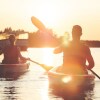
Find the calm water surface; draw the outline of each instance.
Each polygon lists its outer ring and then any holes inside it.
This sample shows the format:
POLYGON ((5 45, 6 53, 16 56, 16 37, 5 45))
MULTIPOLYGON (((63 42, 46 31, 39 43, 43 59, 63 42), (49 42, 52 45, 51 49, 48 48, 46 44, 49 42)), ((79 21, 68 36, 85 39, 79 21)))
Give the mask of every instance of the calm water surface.
MULTIPOLYGON (((87 91, 81 94, 82 95, 78 94, 73 97, 73 99, 71 99, 72 97, 67 97, 69 96, 64 95, 64 93, 57 93, 50 88, 49 87, 48 77, 47 74, 44 69, 40 66, 34 63, 30 62, 30 66, 29 70, 25 73, 24 74, 13 77, 8 78, 2 77, 0 79, 0 100, 100 100, 100 81, 97 77, 95 80, 95 86, 93 91, 87 91), (78 99, 74 99, 76 98, 78 99)), ((30 57, 31 59, 40 63, 43 63, 54 66, 58 66, 62 64, 62 54, 58 54, 56 55, 52 54, 52 50, 54 49, 39 49, 35 48, 33 49, 29 49, 28 52, 22 52, 23 55, 26 56, 30 57)), ((92 69, 95 71, 99 76, 100 74, 100 60, 99 62, 100 56, 100 48, 93 48, 91 49, 95 62, 95 68, 92 69)), ((3 57, 3 56, 1 54, 0 59, 1 61, 3 57)), ((15 75, 10 75, 13 76, 15 75)))

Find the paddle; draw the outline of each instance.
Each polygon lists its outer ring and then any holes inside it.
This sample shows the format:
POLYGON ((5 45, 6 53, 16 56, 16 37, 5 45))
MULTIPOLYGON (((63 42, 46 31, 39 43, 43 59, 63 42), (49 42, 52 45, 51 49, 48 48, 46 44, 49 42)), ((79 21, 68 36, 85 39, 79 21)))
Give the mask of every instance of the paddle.
POLYGON ((48 66, 44 64, 41 64, 37 62, 30 59, 28 60, 39 65, 44 69, 47 71, 48 71, 53 68, 52 66, 48 66))
POLYGON ((100 75, 99 77, 94 71, 90 69, 90 70, 94 75, 100 79, 100 75))
MULTIPOLYGON (((41 64, 37 62, 30 59, 27 59, 30 61, 39 65, 44 69, 47 71, 48 71, 53 68, 52 66, 48 66, 44 64, 41 64)), ((100 76, 95 73, 91 68, 90 70, 94 75, 100 79, 100 76)))
POLYGON ((32 16, 31 19, 32 23, 40 30, 45 30, 46 28, 44 24, 37 18, 34 16, 32 16))

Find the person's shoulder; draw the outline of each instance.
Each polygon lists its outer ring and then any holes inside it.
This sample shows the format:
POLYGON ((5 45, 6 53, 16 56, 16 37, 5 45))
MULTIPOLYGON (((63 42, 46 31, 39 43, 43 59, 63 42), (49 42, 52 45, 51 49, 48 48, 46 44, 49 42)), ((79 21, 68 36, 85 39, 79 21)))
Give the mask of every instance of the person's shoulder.
POLYGON ((11 47, 8 45, 4 47, 3 50, 9 49, 11 47))
POLYGON ((86 48, 90 48, 89 47, 86 43, 81 42, 81 45, 86 48))
POLYGON ((87 44, 83 44, 83 45, 85 48, 89 48, 89 47, 87 44))
POLYGON ((15 45, 12 47, 19 48, 19 46, 15 45))
POLYGON ((82 46, 83 50, 89 52, 90 51, 90 47, 85 43, 82 43, 82 46))
POLYGON ((20 47, 16 45, 14 45, 13 48, 17 50, 20 50, 20 47))

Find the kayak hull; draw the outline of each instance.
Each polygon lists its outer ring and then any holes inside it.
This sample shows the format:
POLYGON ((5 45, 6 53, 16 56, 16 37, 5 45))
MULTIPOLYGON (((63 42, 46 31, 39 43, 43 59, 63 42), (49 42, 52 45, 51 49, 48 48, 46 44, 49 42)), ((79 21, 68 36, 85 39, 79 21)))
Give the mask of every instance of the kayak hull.
POLYGON ((78 75, 74 75, 66 74, 59 72, 57 72, 57 68, 54 68, 52 69, 48 72, 49 86, 53 88, 59 89, 62 90, 60 89, 71 91, 78 90, 89 89, 93 89, 94 87, 94 81, 95 77, 92 73, 90 74, 78 75))
POLYGON ((21 64, 0 64, 0 73, 21 73, 26 72, 29 68, 29 63, 23 63, 21 64))

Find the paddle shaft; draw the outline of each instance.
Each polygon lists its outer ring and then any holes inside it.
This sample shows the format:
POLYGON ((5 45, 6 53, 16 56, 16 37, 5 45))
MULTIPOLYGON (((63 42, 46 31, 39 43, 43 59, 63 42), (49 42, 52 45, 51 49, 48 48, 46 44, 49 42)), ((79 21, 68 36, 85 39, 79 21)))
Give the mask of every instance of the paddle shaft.
POLYGON ((39 65, 41 66, 43 65, 39 63, 30 59, 30 61, 39 65))
POLYGON ((44 69, 47 71, 48 71, 54 67, 51 66, 47 66, 43 64, 41 64, 37 62, 30 59, 28 60, 39 65, 44 69))
POLYGON ((93 70, 90 69, 91 72, 100 79, 100 76, 96 74, 93 70))
MULTIPOLYGON (((37 62, 30 59, 30 61, 37 64, 41 66, 45 69, 43 66, 44 65, 37 62)), ((94 75, 100 79, 100 76, 95 73, 91 68, 90 70, 94 75)), ((49 68, 49 70, 50 70, 50 69, 49 68)))

